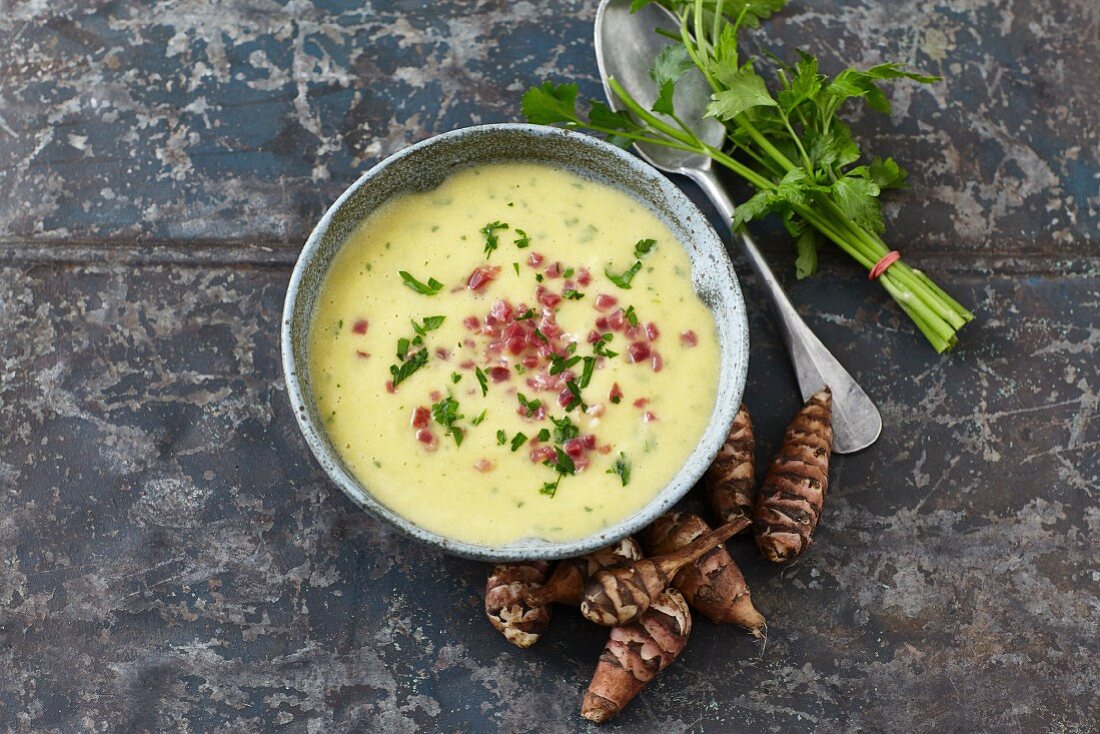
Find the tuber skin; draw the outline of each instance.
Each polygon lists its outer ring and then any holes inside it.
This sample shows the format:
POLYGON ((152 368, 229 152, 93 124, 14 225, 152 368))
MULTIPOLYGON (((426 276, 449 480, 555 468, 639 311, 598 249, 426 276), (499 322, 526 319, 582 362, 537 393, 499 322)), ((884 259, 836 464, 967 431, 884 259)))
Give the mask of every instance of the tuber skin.
POLYGON ((725 442, 705 475, 705 485, 709 503, 720 523, 727 523, 739 518, 752 519, 755 490, 755 438, 751 417, 746 406, 742 403, 725 442))
POLYGON ((528 648, 534 644, 550 622, 551 612, 550 606, 532 607, 525 603, 524 595, 547 581, 550 564, 544 561, 500 564, 494 566, 487 582, 485 596, 485 610, 491 624, 511 643, 521 648, 528 648))
POLYGON ((684 648, 691 630, 691 616, 686 602, 680 592, 670 588, 658 595, 646 612, 630 624, 613 627, 582 703, 581 716, 598 724, 603 723, 618 715, 646 684, 675 660, 684 648))
MULTIPOLYGON (((742 574, 724 546, 719 544, 694 562, 681 569, 673 579, 673 585, 680 590, 690 605, 716 623, 733 623, 743 627, 756 637, 762 637, 766 619, 754 608, 748 587, 742 574)), ((646 552, 653 555, 666 554, 681 549, 711 529, 700 516, 684 513, 666 513, 649 526, 641 537, 646 552)))
POLYGON ((615 544, 578 558, 562 560, 558 563, 549 579, 543 586, 534 589, 526 594, 525 600, 529 608, 557 602, 574 606, 579 606, 585 585, 591 576, 599 570, 642 558, 642 549, 632 537, 627 537, 615 544))
POLYGON ((625 625, 635 620, 644 613, 654 599, 669 586, 673 577, 686 565, 693 562, 749 524, 747 519, 727 524, 698 538, 687 546, 666 555, 645 559, 598 571, 586 585, 580 608, 583 616, 590 621, 604 626, 625 625))
POLYGON ((831 391, 826 387, 811 396, 786 430, 782 447, 771 463, 756 499, 753 520, 757 547, 764 556, 774 562, 783 562, 798 556, 810 544, 812 534, 818 523, 828 485, 828 475, 832 441, 831 410, 831 391))

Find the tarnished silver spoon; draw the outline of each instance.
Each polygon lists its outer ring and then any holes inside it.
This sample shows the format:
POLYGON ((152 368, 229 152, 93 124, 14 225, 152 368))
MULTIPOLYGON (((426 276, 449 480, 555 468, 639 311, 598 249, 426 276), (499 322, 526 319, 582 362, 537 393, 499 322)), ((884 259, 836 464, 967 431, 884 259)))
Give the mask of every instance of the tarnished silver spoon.
MULTIPOLYGON (((833 450, 838 453, 853 453, 874 444, 881 432, 882 422, 877 408, 852 377, 821 342, 798 314, 756 245, 746 232, 735 232, 763 290, 772 302, 803 398, 807 399, 825 384, 833 391, 833 450)), ((595 20, 595 44, 598 62, 609 104, 617 110, 623 107, 607 83, 613 77, 642 105, 650 107, 659 92, 649 73, 653 60, 670 41, 654 31, 661 27, 679 36, 679 26, 667 11, 653 2, 634 13, 630 12, 630 0, 602 0, 595 20)), ((640 156, 658 169, 687 176, 699 185, 726 220, 730 221, 734 211, 733 204, 711 167, 711 158, 651 144, 634 145, 640 156)), ((699 139, 716 148, 722 148, 726 132, 720 122, 703 116, 711 91, 701 73, 693 68, 677 85, 674 101, 678 116, 690 127, 699 139)))

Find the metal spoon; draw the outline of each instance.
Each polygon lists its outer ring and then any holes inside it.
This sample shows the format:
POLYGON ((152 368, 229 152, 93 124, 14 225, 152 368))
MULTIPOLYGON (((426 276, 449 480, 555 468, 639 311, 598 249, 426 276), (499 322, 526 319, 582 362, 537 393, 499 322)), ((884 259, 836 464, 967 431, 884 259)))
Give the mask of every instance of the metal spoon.
MULTIPOLYGON (((826 384, 833 392, 833 450, 837 453, 854 453, 874 443, 880 435, 882 424, 878 409, 851 376, 813 333, 796 311, 756 245, 747 233, 735 232, 762 287, 772 302, 803 398, 807 398, 826 384)), ((608 85, 608 78, 614 78, 642 105, 649 107, 659 93, 649 74, 654 59, 668 43, 668 39, 656 33, 655 29, 662 28, 679 36, 679 26, 667 11, 655 3, 648 4, 634 13, 630 13, 631 0, 602 0, 595 20, 595 43, 597 58, 607 98, 612 108, 621 109, 622 105, 608 85)), ((735 207, 711 167, 711 158, 645 143, 634 145, 641 157, 660 170, 687 176, 700 186, 726 220, 731 220, 735 207)), ((724 125, 703 115, 712 90, 697 69, 692 69, 677 85, 674 101, 678 114, 700 139, 714 147, 721 148, 725 138, 724 125)))

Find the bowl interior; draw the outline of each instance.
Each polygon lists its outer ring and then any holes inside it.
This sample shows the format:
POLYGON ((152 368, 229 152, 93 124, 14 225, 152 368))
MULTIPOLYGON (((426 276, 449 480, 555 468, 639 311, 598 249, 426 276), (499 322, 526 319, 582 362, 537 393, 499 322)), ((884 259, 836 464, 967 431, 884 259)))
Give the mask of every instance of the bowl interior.
POLYGON ((314 229, 298 260, 288 290, 283 319, 283 361, 289 396, 306 440, 322 467, 352 500, 407 535, 457 555, 486 560, 554 559, 583 554, 642 528, 678 501, 699 479, 724 440, 742 396, 747 371, 748 337, 745 309, 740 289, 724 246, 701 212, 665 176, 623 151, 587 135, 541 126, 502 124, 460 129, 423 141, 392 156, 365 174, 336 201, 314 229), (327 270, 341 246, 369 214, 395 194, 433 189, 458 168, 502 162, 531 162, 549 164, 621 190, 654 212, 674 233, 691 258, 694 289, 715 317, 719 334, 721 358, 717 399, 705 434, 676 476, 654 499, 635 514, 593 536, 566 542, 551 542, 532 537, 497 548, 460 542, 425 530, 381 505, 346 467, 325 434, 311 394, 308 353, 309 331, 315 303, 327 270))

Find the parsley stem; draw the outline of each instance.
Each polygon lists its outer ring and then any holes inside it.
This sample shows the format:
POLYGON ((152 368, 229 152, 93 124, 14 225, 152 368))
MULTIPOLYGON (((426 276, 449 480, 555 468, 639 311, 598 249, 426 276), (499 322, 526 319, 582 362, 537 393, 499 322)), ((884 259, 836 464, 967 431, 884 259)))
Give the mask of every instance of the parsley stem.
POLYGON ((702 144, 694 134, 686 134, 663 120, 640 105, 621 85, 614 77, 608 77, 608 84, 624 104, 636 115, 657 130, 671 138, 690 146, 697 150, 702 144))

